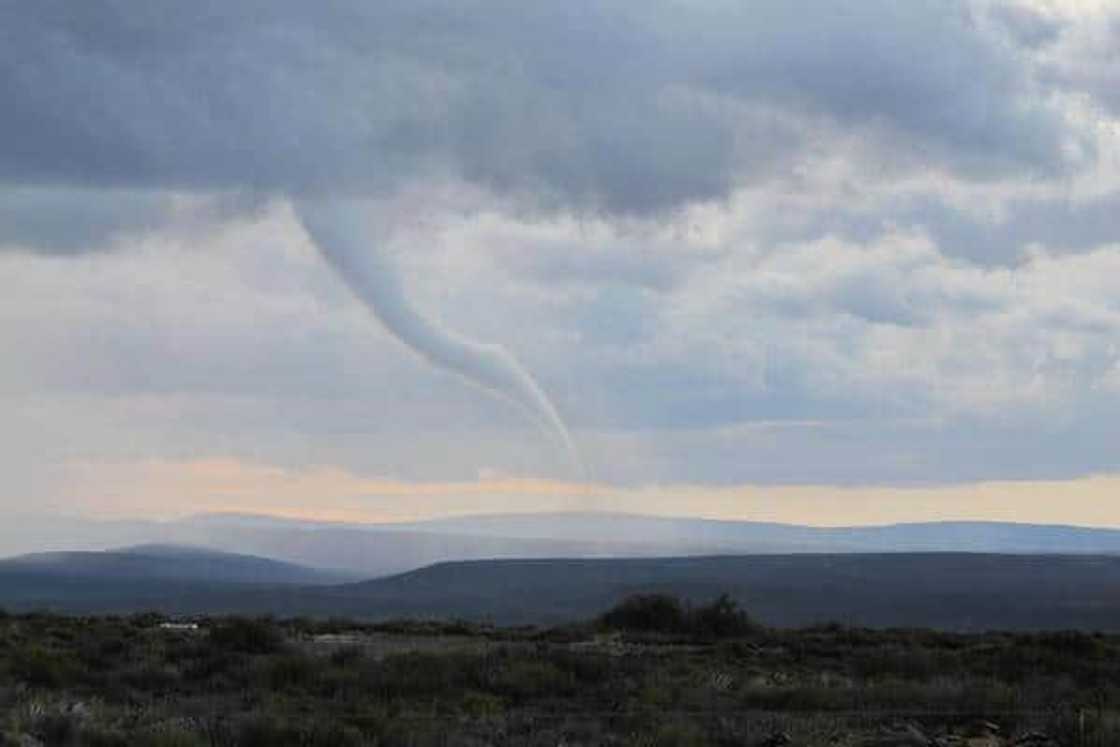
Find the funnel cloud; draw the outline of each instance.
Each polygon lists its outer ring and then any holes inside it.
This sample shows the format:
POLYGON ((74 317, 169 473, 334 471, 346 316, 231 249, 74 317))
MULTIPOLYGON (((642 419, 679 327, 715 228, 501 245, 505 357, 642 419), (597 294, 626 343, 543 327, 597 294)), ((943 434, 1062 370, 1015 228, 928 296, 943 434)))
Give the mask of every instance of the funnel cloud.
POLYGON ((339 201, 321 202, 300 201, 295 207, 302 224, 321 253, 356 295, 393 335, 431 364, 454 373, 489 392, 516 405, 562 448, 576 477, 583 477, 582 464, 570 435, 554 406, 534 379, 507 350, 499 345, 472 340, 445 329, 420 315, 412 308, 389 261, 364 239, 364 231, 357 206, 339 201))

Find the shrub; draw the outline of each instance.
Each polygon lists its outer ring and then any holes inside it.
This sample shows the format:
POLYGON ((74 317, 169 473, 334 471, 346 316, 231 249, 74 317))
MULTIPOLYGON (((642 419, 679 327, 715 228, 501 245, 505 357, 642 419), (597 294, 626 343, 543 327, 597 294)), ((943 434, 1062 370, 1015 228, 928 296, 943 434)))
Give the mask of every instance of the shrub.
POLYGON ((733 599, 726 592, 709 604, 692 610, 689 619, 691 632, 696 635, 713 638, 740 637, 757 631, 761 628, 745 611, 741 610, 733 599))
POLYGON ((274 690, 279 690, 305 688, 314 681, 317 675, 316 662, 308 656, 300 654, 293 654, 280 656, 268 661, 267 674, 267 681, 270 688, 274 690))
POLYGON ((137 613, 128 616, 127 620, 130 626, 134 628, 152 628, 167 620, 163 614, 152 611, 147 612, 137 613))
POLYGON ((293 729, 272 718, 259 714, 255 714, 243 720, 237 730, 235 744, 239 747, 281 747, 302 745, 301 735, 293 729))
POLYGON ((137 740, 131 738, 119 730, 93 725, 82 728, 78 742, 84 747, 133 747, 137 744, 137 740))
POLYGON ((349 667, 361 662, 365 659, 365 651, 361 646, 355 645, 346 645, 335 650, 330 654, 329 659, 331 664, 338 667, 349 667))
POLYGON ((545 696, 570 696, 575 690, 575 678, 571 672, 563 671, 550 661, 542 659, 523 659, 519 658, 510 660, 493 675, 489 690, 519 700, 538 698, 545 696))
POLYGON ((628 597, 603 615, 600 620, 604 626, 611 629, 632 631, 669 633, 682 632, 685 627, 685 611, 679 600, 672 596, 661 594, 640 594, 628 597))
POLYGON ((76 667, 74 661, 36 646, 13 652, 10 661, 10 672, 16 679, 21 680, 33 687, 52 688, 64 687, 74 676, 76 667))
POLYGON ((553 650, 548 653, 548 660, 559 669, 571 673, 582 685, 594 685, 606 682, 612 673, 612 662, 609 656, 587 652, 578 653, 562 650, 553 650))
POLYGON ((629 597, 600 617, 600 623, 607 628, 637 632, 685 634, 703 638, 719 638, 738 637, 758 632, 762 629, 728 594, 723 594, 709 604, 694 608, 687 608, 675 597, 662 594, 642 594, 629 597))
POLYGON ((500 715, 503 711, 503 701, 498 696, 473 690, 467 690, 462 696, 459 707, 462 712, 476 718, 500 715))
POLYGON ((313 722, 299 727, 265 714, 258 713, 250 716, 242 721, 237 731, 234 743, 239 747, 324 747, 359 747, 364 743, 361 733, 353 727, 333 722, 313 722))
POLYGON ((164 725, 131 739, 126 744, 142 747, 205 747, 208 743, 202 735, 180 725, 164 725))
POLYGON ((302 744, 306 747, 361 747, 365 742, 360 731, 353 727, 332 722, 324 724, 314 724, 309 734, 306 735, 302 744))
POLYGON ((212 627, 209 634, 210 641, 222 649, 250 654, 268 654, 280 651, 284 646, 284 637, 271 621, 264 619, 252 619, 234 618, 212 627))
POLYGON ((704 734, 695 724, 681 721, 674 721, 662 724, 658 727, 652 740, 659 747, 702 747, 709 743, 704 734))
POLYGON ((86 667, 96 669, 105 669, 124 659, 127 655, 129 648, 127 641, 123 636, 112 633, 107 633, 102 637, 88 635, 83 638, 76 648, 78 657, 86 667))
POLYGON ((33 735, 44 743, 53 747, 65 747, 69 745, 77 744, 79 730, 77 718, 71 714, 59 712, 54 712, 39 717, 33 725, 31 730, 33 735))
POLYGON ((169 691, 178 683, 180 678, 178 672, 173 669, 160 666, 154 662, 146 662, 140 665, 126 670, 120 673, 120 681, 127 686, 139 691, 149 693, 161 693, 169 691))
POLYGON ((452 656, 413 652, 389 656, 380 662, 367 662, 362 669, 361 686, 386 700, 415 697, 435 697, 457 689, 466 673, 465 667, 460 667, 458 659, 452 656))

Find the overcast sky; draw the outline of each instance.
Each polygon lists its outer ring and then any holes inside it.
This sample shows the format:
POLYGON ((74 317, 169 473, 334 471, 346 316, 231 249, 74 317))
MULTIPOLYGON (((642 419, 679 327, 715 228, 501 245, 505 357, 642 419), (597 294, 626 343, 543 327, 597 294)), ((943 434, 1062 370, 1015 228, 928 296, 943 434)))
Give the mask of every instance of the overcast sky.
POLYGON ((559 2, 292 0, 0 0, 0 509, 166 516, 224 508, 408 519, 448 511, 596 507, 826 522, 993 516, 1120 525, 1112 479, 1120 470, 1120 13, 1111 2, 891 0, 559 2), (537 380, 567 424, 588 470, 580 476, 523 411, 429 364, 388 333, 319 253, 299 219, 298 204, 343 200, 363 210, 366 240, 420 314, 464 337, 505 346, 537 380), (813 491, 816 503, 791 499, 791 484, 813 491))

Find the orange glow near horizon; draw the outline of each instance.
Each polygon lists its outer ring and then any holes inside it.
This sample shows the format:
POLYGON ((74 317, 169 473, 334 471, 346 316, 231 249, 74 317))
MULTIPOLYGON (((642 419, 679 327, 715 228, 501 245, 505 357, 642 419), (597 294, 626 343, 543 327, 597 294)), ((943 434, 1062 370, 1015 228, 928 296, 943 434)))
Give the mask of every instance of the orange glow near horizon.
POLYGON ((78 462, 66 468, 66 503, 93 517, 171 519, 193 514, 217 512, 261 514, 310 520, 364 523, 403 522, 473 514, 572 511, 605 511, 828 526, 871 525, 927 521, 982 520, 1120 527, 1120 475, 1103 475, 1056 481, 1000 481, 921 487, 804 485, 653 485, 630 487, 554 481, 541 478, 485 475, 472 482, 417 482, 361 476, 332 465, 293 469, 223 458, 191 461, 152 460, 109 463, 78 462))

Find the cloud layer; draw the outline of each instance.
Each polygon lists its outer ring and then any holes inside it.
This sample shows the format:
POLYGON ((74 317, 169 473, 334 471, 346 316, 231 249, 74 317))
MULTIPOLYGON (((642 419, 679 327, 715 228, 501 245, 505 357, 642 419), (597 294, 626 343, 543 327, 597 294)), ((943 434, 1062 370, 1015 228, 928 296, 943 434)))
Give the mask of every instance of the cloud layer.
MULTIPOLYGON (((382 191, 408 181, 449 174, 505 194, 528 195, 535 205, 638 213, 726 196, 732 189, 788 167, 824 124, 865 128, 914 167, 936 164, 982 178, 1010 171, 1051 174, 1067 168, 1073 147, 1091 143, 1069 128, 1065 113, 1050 101, 1022 59, 1026 52, 1004 38, 971 5, 923 0, 902 5, 884 0, 858 4, 818 0, 809 8, 772 0, 746 6, 716 1, 687 6, 671 0, 579 6, 550 0, 528 6, 498 2, 452 3, 432 0, 400 6, 339 1, 317 4, 247 0, 190 4, 101 0, 78 8, 62 0, 10 6, 0 52, 0 90, 8 109, 1 132, 0 178, 16 183, 202 189, 382 191)), ((997 17, 1019 37, 1029 22, 1023 10, 997 17)))

